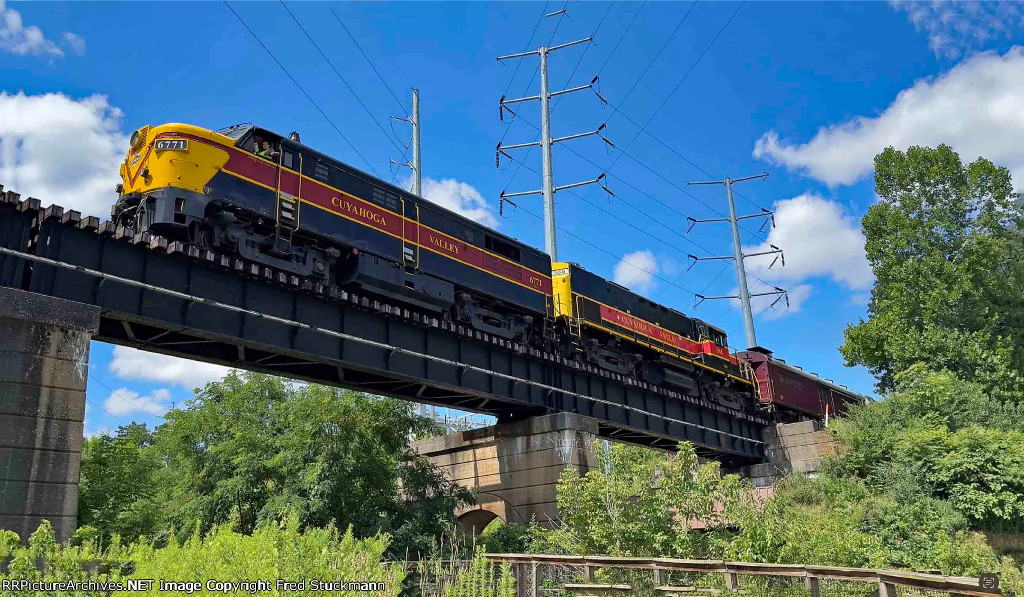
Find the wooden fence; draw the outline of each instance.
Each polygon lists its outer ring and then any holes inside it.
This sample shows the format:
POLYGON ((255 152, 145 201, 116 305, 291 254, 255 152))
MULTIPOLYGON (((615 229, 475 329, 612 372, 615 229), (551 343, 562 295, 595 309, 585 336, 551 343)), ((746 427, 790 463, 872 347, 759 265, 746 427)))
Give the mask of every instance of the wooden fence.
POLYGON ((612 574, 602 574, 603 582, 596 582, 595 572, 600 569, 612 571, 631 571, 635 579, 641 574, 650 594, 668 597, 737 595, 806 595, 810 597, 823 597, 859 595, 877 595, 881 597, 936 596, 969 596, 990 597, 1000 594, 997 577, 988 576, 981 578, 955 577, 890 570, 716 561, 655 558, 621 558, 598 556, 574 556, 535 554, 486 554, 491 562, 512 564, 517 581, 518 597, 541 597, 541 593, 551 591, 599 597, 613 597, 633 594, 635 587, 612 574))

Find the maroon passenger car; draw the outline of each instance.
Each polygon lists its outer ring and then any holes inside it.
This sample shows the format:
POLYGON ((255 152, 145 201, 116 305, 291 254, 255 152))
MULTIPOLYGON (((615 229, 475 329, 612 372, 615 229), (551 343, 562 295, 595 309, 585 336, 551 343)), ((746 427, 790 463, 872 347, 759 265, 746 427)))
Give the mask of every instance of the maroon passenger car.
POLYGON ((737 353, 738 357, 749 365, 753 372, 760 404, 774 410, 781 421, 791 420, 822 419, 844 413, 849 404, 860 404, 871 399, 845 387, 836 384, 772 356, 772 352, 763 348, 755 347, 749 350, 737 353))

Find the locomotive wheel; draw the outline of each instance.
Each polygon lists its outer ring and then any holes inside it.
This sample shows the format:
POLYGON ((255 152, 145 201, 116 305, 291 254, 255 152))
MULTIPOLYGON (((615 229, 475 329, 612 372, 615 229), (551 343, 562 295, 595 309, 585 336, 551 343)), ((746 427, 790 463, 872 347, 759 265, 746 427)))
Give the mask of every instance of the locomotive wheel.
POLYGON ((190 227, 190 241, 196 246, 201 249, 213 249, 215 241, 215 236, 213 228, 204 222, 190 227))

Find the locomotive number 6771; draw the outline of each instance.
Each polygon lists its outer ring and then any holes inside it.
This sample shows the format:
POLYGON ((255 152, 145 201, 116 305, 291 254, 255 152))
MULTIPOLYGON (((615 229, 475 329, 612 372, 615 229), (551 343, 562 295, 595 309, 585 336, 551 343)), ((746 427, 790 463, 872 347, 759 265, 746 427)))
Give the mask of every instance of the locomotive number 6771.
POLYGON ((522 345, 540 348, 739 410, 753 408, 753 383, 739 360, 729 352, 724 331, 646 299, 571 263, 553 263, 545 253, 374 177, 289 138, 246 124, 215 131, 184 124, 145 126, 134 133, 120 173, 119 197, 111 213, 115 223, 208 249, 216 249, 277 270, 405 304, 412 309, 455 321, 522 345))

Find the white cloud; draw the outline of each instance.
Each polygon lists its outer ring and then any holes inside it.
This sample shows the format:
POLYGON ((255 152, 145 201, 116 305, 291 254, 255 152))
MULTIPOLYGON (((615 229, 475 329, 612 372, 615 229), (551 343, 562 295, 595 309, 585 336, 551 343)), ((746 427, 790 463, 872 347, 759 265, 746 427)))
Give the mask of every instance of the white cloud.
POLYGON ((53 203, 91 215, 105 216, 116 199, 114 188, 119 180, 119 168, 128 144, 128 138, 121 130, 122 112, 109 104, 106 97, 96 95, 77 100, 58 93, 30 96, 0 92, 0 182, 10 190, 40 198, 45 205, 53 203))
POLYGON ((1024 48, 1014 47, 1004 55, 980 54, 962 63, 936 78, 918 81, 911 87, 900 92, 891 105, 876 117, 861 116, 839 124, 820 128, 811 140, 803 144, 785 142, 774 130, 766 134, 755 143, 753 156, 802 172, 831 186, 851 184, 872 172, 874 156, 888 146, 905 149, 912 144, 934 146, 944 143, 950 145, 967 161, 982 156, 1009 168, 1019 188, 1024 187, 1024 144, 1019 142, 1024 133, 1024 63, 1024 48))
POLYGON ((871 296, 871 292, 860 292, 851 294, 847 302, 848 305, 861 307, 866 306, 869 304, 871 296))
POLYGON ((86 48, 86 43, 83 37, 71 32, 64 32, 63 36, 66 43, 76 55, 84 55, 86 48))
MULTIPOLYGON (((782 249, 785 257, 785 266, 772 255, 750 257, 745 261, 748 280, 748 289, 751 294, 772 293, 777 287, 788 291, 788 304, 776 294, 751 297, 751 309, 755 317, 772 320, 800 312, 814 292, 814 287, 808 282, 817 278, 826 278, 852 291, 850 301, 861 301, 873 284, 874 278, 864 252, 865 240, 858 221, 846 213, 840 203, 810 193, 779 201, 774 206, 777 226, 771 230, 766 241, 760 245, 743 248, 746 254, 769 251, 773 245, 782 249)), ((731 300, 733 307, 739 310, 739 300, 731 300)), ((737 295, 738 289, 734 286, 728 294, 737 295)))
POLYGON ((175 384, 190 389, 200 388, 209 382, 218 381, 230 372, 229 368, 218 365, 183 359, 156 353, 147 352, 124 346, 115 346, 109 368, 110 372, 122 379, 151 381, 168 384, 175 384))
POLYGON ((474 187, 466 183, 449 178, 438 180, 427 177, 422 179, 422 196, 427 200, 464 216, 486 226, 494 228, 498 226, 498 221, 494 214, 492 207, 474 187))
POLYGON ((6 8, 4 0, 0 0, 0 49, 17 55, 56 56, 63 56, 64 52, 51 40, 47 39, 39 27, 32 25, 28 26, 24 25, 21 15, 17 10, 6 8))
POLYGON ((956 0, 928 2, 897 0, 890 3, 895 9, 906 12, 909 19, 918 31, 926 34, 931 49, 939 56, 955 59, 984 47, 986 43, 1011 38, 1015 32, 1021 29, 1024 12, 1019 2, 956 0))
POLYGON ((775 258, 771 255, 749 258, 746 263, 748 270, 767 281, 781 285, 802 282, 812 278, 826 277, 850 290, 861 291, 871 289, 874 278, 864 252, 865 238, 857 219, 847 214, 839 203, 809 192, 796 197, 779 201, 774 206, 776 226, 770 231, 766 242, 754 247, 744 247, 745 254, 767 251, 774 245, 784 250, 785 266, 780 268, 781 260, 771 269, 767 269, 775 258))
POLYGON ((620 261, 615 265, 613 279, 616 283, 642 294, 648 294, 654 287, 656 282, 654 275, 658 273, 659 269, 658 263, 653 253, 647 249, 623 255, 620 261))
POLYGON ((171 395, 169 390, 161 388, 153 390, 149 395, 141 395, 137 392, 123 387, 113 391, 104 403, 104 409, 113 416, 118 417, 131 415, 137 413, 144 413, 156 416, 163 416, 170 408, 170 401, 171 395))

